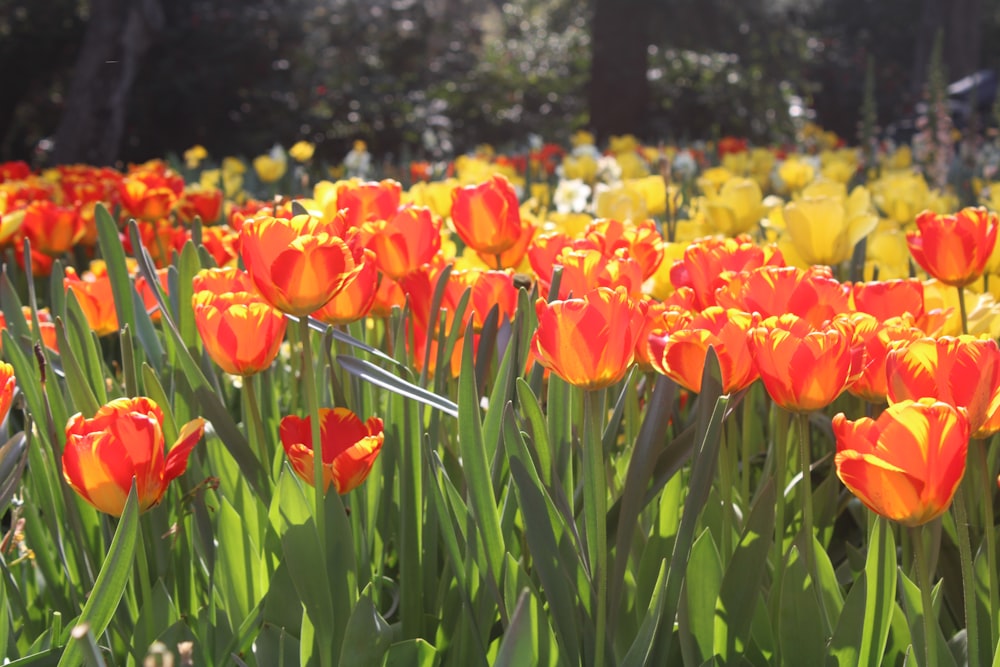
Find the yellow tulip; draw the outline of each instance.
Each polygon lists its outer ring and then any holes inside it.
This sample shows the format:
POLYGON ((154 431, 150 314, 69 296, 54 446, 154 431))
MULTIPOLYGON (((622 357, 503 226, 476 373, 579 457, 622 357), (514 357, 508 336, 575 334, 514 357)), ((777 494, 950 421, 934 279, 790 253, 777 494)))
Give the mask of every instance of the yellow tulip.
MULTIPOLYGON (((657 174, 629 180, 624 184, 627 188, 636 192, 643 198, 649 215, 656 216, 665 214, 667 210, 668 189, 663 177, 657 174)), ((677 188, 673 186, 675 193, 677 188)))
POLYGON ((289 149, 288 154, 294 159, 299 162, 307 162, 313 157, 315 150, 315 145, 306 141, 298 141, 289 149))
POLYGON ((264 154, 256 157, 253 161, 253 165, 259 179, 265 183, 272 183, 278 181, 285 173, 287 168, 287 164, 284 160, 276 159, 269 155, 264 154))
POLYGON ((733 178, 734 174, 724 167, 714 167, 705 170, 698 178, 696 182, 703 195, 710 197, 716 195, 724 184, 733 178))
POLYGON ((816 171, 813 165, 794 156, 789 156, 778 168, 778 175, 786 191, 793 192, 800 190, 815 179, 816 171))
POLYGON ((622 221, 629 220, 637 221, 649 217, 647 206, 643 195, 636 190, 628 187, 624 184, 619 184, 614 186, 606 187, 598 186, 595 190, 595 215, 599 218, 609 218, 622 221))
POLYGON ((871 183, 871 189, 874 202, 885 215, 892 220, 903 225, 912 223, 918 213, 928 208, 930 201, 930 190, 925 180, 921 174, 914 172, 891 172, 871 183))
POLYGON ((743 178, 731 178, 721 188, 716 197, 709 197, 705 211, 708 223, 716 232, 729 236, 733 236, 749 231, 759 223, 764 214, 763 197, 760 186, 755 180, 743 178))
POLYGON ((633 151, 622 153, 616 155, 616 160, 621 170, 622 178, 626 180, 642 178, 649 175, 649 169, 647 164, 638 153, 633 151))
POLYGON ((804 260, 810 264, 838 265, 850 258, 856 243, 870 233, 877 225, 878 219, 872 210, 869 192, 864 187, 856 187, 848 198, 833 196, 806 197, 787 204, 783 211, 789 239, 804 260))
POLYGON ((591 185, 596 180, 598 168, 597 162, 591 155, 581 155, 577 157, 569 156, 564 158, 562 164, 563 178, 567 180, 581 180, 591 185))
POLYGON ((910 254, 905 235, 898 227, 891 227, 881 228, 882 222, 875 231, 868 237, 866 251, 865 280, 874 280, 876 268, 878 280, 902 279, 910 276, 910 254))

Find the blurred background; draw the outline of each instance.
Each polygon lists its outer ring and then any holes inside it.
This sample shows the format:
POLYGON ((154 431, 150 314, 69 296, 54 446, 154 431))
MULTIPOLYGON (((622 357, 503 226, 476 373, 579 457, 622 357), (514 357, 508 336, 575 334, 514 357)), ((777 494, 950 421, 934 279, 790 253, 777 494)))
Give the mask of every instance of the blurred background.
POLYGON ((316 143, 318 157, 339 162, 358 138, 380 160, 443 159, 485 142, 500 147, 523 147, 531 134, 562 143, 577 129, 590 129, 601 143, 613 134, 632 133, 647 142, 681 142, 736 134, 758 142, 780 142, 793 137, 796 122, 807 118, 855 143, 869 62, 879 126, 904 128, 924 96, 931 53, 938 38, 947 80, 960 85, 951 89, 958 114, 980 106, 989 122, 1000 64, 1000 0, 423 0, 0 0, 0 161, 22 159, 38 164, 81 161, 96 164, 144 160, 202 144, 214 155, 253 155, 301 140, 316 143))

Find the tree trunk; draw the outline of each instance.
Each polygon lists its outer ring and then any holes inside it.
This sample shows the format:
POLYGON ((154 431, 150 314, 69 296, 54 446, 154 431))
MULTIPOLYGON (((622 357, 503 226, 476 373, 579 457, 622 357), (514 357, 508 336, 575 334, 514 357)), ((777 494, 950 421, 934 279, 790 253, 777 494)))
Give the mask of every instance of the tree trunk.
POLYGON ((148 49, 156 32, 163 27, 163 11, 157 0, 91 0, 91 14, 69 89, 64 113, 56 132, 53 158, 56 163, 83 162, 96 165, 110 165, 117 159, 123 135, 130 92, 144 55, 148 49))
POLYGON ((592 40, 592 56, 589 95, 590 125, 601 143, 613 134, 642 133, 648 119, 649 89, 647 77, 647 41, 646 28, 649 23, 650 5, 647 0, 596 0, 591 30, 592 40))

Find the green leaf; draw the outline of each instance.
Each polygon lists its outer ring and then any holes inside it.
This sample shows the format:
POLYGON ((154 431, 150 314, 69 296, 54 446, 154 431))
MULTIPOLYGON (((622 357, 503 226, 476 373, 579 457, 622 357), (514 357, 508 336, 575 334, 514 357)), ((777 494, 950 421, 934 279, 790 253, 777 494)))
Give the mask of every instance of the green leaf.
POLYGON ((629 650, 621 662, 621 667, 642 667, 649 664, 650 655, 655 644, 655 634, 661 622, 664 606, 664 593, 666 589, 667 560, 662 558, 655 582, 652 588, 653 593, 650 599, 646 614, 629 650))
MULTIPOLYGON (((483 426, 479 415, 480 409, 472 359, 472 335, 467 335, 464 344, 462 368, 459 380, 459 395, 464 397, 458 415, 459 444, 470 502, 469 504, 476 522, 485 557, 483 565, 493 582, 499 582, 505 548, 490 470, 490 464, 484 440, 483 426)), ((497 413, 502 413, 502 406, 493 406, 497 413)), ((499 419, 495 430, 499 434, 499 419)))
MULTIPOLYGON (((616 615, 619 608, 633 537, 640 513, 647 503, 646 491, 653 473, 654 463, 662 447, 663 440, 668 427, 671 407, 676 397, 676 384, 665 376, 660 375, 656 382, 632 452, 621 496, 616 505, 618 512, 613 516, 617 525, 615 543, 615 558, 613 566, 609 599, 612 619, 616 615)), ((611 512, 609 512, 609 535, 613 533, 611 512)))
POLYGON ((501 641, 494 667, 518 667, 537 664, 536 653, 534 649, 537 642, 534 632, 535 624, 532 618, 532 606, 530 602, 530 594, 528 590, 523 590, 520 595, 508 626, 501 641))
POLYGON ((797 546, 793 546, 788 557, 789 561, 785 571, 780 600, 780 619, 779 638, 782 660, 788 665, 819 665, 824 663, 826 653, 825 634, 817 597, 804 560, 797 546))
POLYGON ((222 602, 233 625, 239 625, 247 618, 266 592, 267 582, 259 548, 251 539, 251 532, 245 528, 243 516, 233 507, 228 498, 222 496, 217 513, 216 537, 218 544, 215 578, 222 602))
MULTIPOLYGON (((75 408, 87 418, 93 417, 101 405, 92 390, 89 379, 85 376, 67 339, 64 326, 62 320, 56 320, 56 329, 57 341, 61 351, 63 367, 66 377, 67 386, 75 408)), ((70 298, 70 304, 76 304, 75 295, 71 293, 70 298)))
MULTIPOLYGON (((124 249, 120 238, 118 226, 104 205, 100 203, 95 207, 95 218, 98 234, 98 243, 101 251, 101 255, 105 260, 108 274, 111 284, 119 326, 134 325, 134 305, 131 294, 132 290, 124 249)), ((133 240, 138 241, 137 235, 133 240)))
MULTIPOLYGON (((533 564, 542 585, 542 589, 549 604, 549 612, 557 639, 568 664, 575 665, 580 662, 580 637, 579 632, 582 628, 582 620, 572 576, 575 572, 562 563, 548 510, 542 492, 534 483, 524 464, 518 458, 510 459, 511 473, 517 490, 525 526, 525 534, 533 560, 533 564)), ((580 596, 589 595, 589 591, 580 591, 580 596)), ((575 581, 582 580, 578 576, 575 581)))
POLYGON ((0 516, 6 512, 7 506, 20 483, 27 460, 27 437, 23 431, 16 434, 0 447, 0 516))
MULTIPOLYGON (((687 560, 692 546, 696 523, 710 495, 721 445, 722 425, 729 397, 722 395, 721 372, 715 351, 710 348, 706 358, 701 394, 698 398, 696 432, 702 434, 691 472, 690 486, 674 545, 666 582, 664 618, 671 619, 675 617, 687 560)), ((662 639, 659 653, 669 655, 673 632, 666 631, 659 635, 662 639)))
POLYGON ((161 578, 155 582, 152 590, 153 594, 151 599, 144 604, 136 621, 132 638, 132 646, 136 652, 141 655, 153 642, 159 639, 163 633, 180 620, 180 616, 161 578))
POLYGON ((432 645, 421 639, 412 639, 407 641, 396 643, 390 646, 384 667, 433 667, 438 664, 438 657, 436 649, 432 645))
MULTIPOLYGON (((97 637, 103 634, 118 606, 130 577, 138 538, 139 522, 138 499, 134 481, 106 558, 98 575, 95 584, 77 621, 77 626, 87 624, 97 637)), ((79 644, 75 642, 69 644, 59 663, 60 667, 80 664, 84 656, 79 644)))
MULTIPOLYGON (((902 570, 898 568, 899 593, 902 601, 902 605, 910 631, 912 642, 912 654, 916 656, 922 656, 924 651, 923 606, 919 587, 907 577, 902 570)), ((954 656, 948 648, 948 644, 937 619, 937 611, 932 609, 930 613, 934 615, 933 626, 937 635, 936 639, 937 657, 939 667, 956 667, 956 661, 954 656)), ((935 599, 934 606, 939 603, 935 599)))
POLYGON ((529 427, 533 451, 537 466, 538 472, 545 484, 551 486, 553 482, 552 475, 552 457, 545 417, 537 398, 526 381, 521 378, 516 378, 516 385, 517 395, 521 411, 529 427))
POLYGON ((848 597, 858 590, 858 596, 863 602, 863 612, 859 615, 845 605, 832 644, 832 654, 840 659, 840 665, 869 665, 876 667, 881 664, 889 634, 895 602, 897 582, 896 548, 893 532, 886 519, 880 516, 874 524, 862 581, 856 582, 848 597), (844 638, 838 638, 840 625, 846 625, 844 638))
POLYGON ((347 623, 338 663, 342 667, 364 667, 380 664, 391 642, 391 628, 375 607, 368 595, 362 595, 358 600, 347 623))
POLYGON ((412 400, 426 404, 454 417, 458 417, 458 405, 449 399, 440 396, 407 381, 369 362, 345 355, 338 355, 337 362, 348 372, 367 382, 412 400))
POLYGON ((701 664, 713 656, 716 618, 716 603, 721 587, 723 576, 723 564, 710 530, 706 528, 693 544, 688 562, 678 617, 679 640, 685 664, 701 664))
POLYGON ((773 480, 769 480, 757 497, 746 523, 746 527, 734 553, 727 566, 718 599, 715 631, 715 652, 723 661, 742 654, 749 642, 753 617, 761 598, 768 553, 772 543, 775 517, 775 488, 773 480))

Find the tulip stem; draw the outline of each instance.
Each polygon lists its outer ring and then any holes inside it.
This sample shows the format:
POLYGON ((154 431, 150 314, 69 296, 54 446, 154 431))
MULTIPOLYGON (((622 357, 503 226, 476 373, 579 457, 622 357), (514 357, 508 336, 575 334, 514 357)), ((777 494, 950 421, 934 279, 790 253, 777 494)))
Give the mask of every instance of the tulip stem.
POLYGON ((953 506, 955 513, 956 531, 959 549, 965 611, 969 667, 979 667, 979 638, 975 591, 976 585, 969 532, 968 508, 966 490, 967 483, 963 481, 959 485, 954 498, 953 506))
POLYGON ((313 484, 315 491, 315 514, 316 526, 322 558, 322 562, 326 562, 324 483, 321 429, 317 392, 313 363, 313 356, 311 346, 311 332, 307 317, 301 317, 299 321, 302 346, 302 365, 301 370, 306 406, 310 421, 311 430, 310 434, 313 453, 313 484))
MULTIPOLYGON (((936 628, 931 593, 932 584, 931 573, 928 568, 922 527, 918 526, 909 529, 913 548, 916 573, 921 594, 924 643, 924 655, 925 659, 923 663, 927 667, 937 667, 936 628)), ((972 648, 970 644, 970 652, 972 648)))
POLYGON ((245 376, 243 380, 243 389, 245 402, 250 421, 251 436, 250 440, 258 459, 266 469, 270 469, 269 463, 267 459, 266 437, 263 425, 255 384, 255 376, 245 376))
MULTIPOLYGON (((780 603, 785 565, 784 545, 786 490, 788 434, 789 430, 790 414, 772 403, 772 409, 776 420, 775 435, 772 443, 774 468, 773 474, 776 493, 776 503, 774 533, 774 578, 770 594, 772 625, 776 636, 778 636, 781 620, 780 603)), ((775 641, 775 664, 781 664, 780 643, 775 641)))
POLYGON ((797 420, 800 460, 800 470, 802 478, 800 483, 802 506, 802 533, 803 541, 802 545, 803 553, 817 599, 824 629, 829 634, 832 630, 822 593, 822 587, 819 578, 818 567, 814 547, 813 507, 811 469, 811 456, 809 432, 809 414, 805 412, 800 412, 795 415, 797 420))
POLYGON ((584 514, 591 580, 597 596, 594 603, 595 625, 595 650, 593 666, 602 667, 604 663, 606 640, 608 580, 607 521, 607 482, 602 441, 604 398, 604 390, 584 391, 582 444, 584 487, 584 514))
POLYGON ((975 446, 979 461, 984 487, 984 525, 986 549, 988 566, 988 586, 990 613, 990 645, 995 646, 998 640, 997 633, 997 620, 1000 616, 1000 603, 998 603, 997 561, 993 505, 995 479, 990 466, 986 440, 979 440, 975 446))
POLYGON ((960 286, 957 287, 960 310, 962 330, 963 335, 969 333, 967 308, 964 297, 964 288, 960 286))

